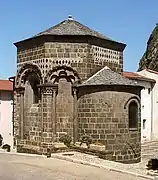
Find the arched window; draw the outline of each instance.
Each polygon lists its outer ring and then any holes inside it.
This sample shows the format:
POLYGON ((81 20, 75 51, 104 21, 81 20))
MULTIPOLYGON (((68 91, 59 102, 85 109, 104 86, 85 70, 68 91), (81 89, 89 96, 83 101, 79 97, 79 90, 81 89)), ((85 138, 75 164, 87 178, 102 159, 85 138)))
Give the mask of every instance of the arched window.
POLYGON ((39 99, 39 95, 38 88, 39 81, 37 77, 34 73, 32 73, 28 75, 26 79, 25 86, 25 96, 26 96, 25 98, 27 102, 27 104, 34 104, 38 103, 39 99))
POLYGON ((133 102, 130 102, 128 109, 129 123, 129 128, 137 128, 138 118, 138 106, 136 102, 135 101, 131 101, 133 102))
POLYGON ((39 98, 38 87, 37 88, 38 82, 37 81, 33 81, 32 83, 31 81, 31 85, 33 92, 33 104, 39 103, 38 102, 39 98))

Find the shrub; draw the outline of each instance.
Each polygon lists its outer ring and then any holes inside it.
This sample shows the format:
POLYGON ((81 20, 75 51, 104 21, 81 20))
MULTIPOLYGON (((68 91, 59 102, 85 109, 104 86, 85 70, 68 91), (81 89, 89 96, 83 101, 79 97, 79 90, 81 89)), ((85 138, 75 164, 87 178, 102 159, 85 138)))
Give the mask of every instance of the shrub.
POLYGON ((70 136, 66 134, 64 135, 62 135, 59 139, 59 141, 64 143, 66 146, 70 147, 70 144, 72 140, 71 136, 70 136))
POLYGON ((158 170, 158 159, 151 159, 147 162, 149 163, 146 165, 148 170, 152 169, 153 170, 158 170))
POLYGON ((7 149, 7 152, 10 152, 10 145, 6 144, 5 143, 2 147, 2 149, 7 149))
POLYGON ((89 146, 92 142, 92 138, 91 137, 87 135, 83 135, 81 138, 81 142, 80 145, 81 147, 82 143, 86 143, 86 144, 88 147, 89 149, 89 146))

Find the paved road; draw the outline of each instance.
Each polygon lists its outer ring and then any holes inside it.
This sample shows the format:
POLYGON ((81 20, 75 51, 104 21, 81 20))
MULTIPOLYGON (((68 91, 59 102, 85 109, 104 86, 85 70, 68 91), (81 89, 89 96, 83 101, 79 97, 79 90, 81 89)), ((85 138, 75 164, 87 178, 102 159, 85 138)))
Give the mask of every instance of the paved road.
POLYGON ((0 180, 142 180, 141 178, 137 178, 132 176, 121 174, 116 172, 112 172, 107 170, 88 166, 65 161, 51 158, 48 159, 44 157, 26 156, 9 154, 5 153, 0 153, 0 180))

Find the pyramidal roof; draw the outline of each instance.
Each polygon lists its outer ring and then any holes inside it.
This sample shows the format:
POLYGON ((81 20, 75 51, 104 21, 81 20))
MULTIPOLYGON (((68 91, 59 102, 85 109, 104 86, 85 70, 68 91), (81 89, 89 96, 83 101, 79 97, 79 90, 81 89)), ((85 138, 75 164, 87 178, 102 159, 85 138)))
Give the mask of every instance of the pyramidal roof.
POLYGON ((91 29, 84 25, 74 20, 73 19, 70 15, 69 18, 50 28, 45 30, 46 31, 41 32, 34 36, 34 37, 38 36, 47 35, 83 35, 81 36, 86 35, 88 35, 96 37, 107 40, 109 40, 114 41, 96 31, 91 29))
POLYGON ((105 67, 92 76, 87 80, 80 85, 79 86, 96 85, 125 85, 134 86, 138 86, 138 85, 135 81, 131 80, 130 80, 127 78, 126 78, 120 74, 117 73, 113 71, 109 68, 106 65, 105 67))

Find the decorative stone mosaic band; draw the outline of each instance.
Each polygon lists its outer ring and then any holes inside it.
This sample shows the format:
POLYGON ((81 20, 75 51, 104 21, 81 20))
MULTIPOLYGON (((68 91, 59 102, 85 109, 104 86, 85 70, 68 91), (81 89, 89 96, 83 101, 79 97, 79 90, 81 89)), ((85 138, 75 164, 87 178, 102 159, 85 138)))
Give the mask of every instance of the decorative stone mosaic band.
POLYGON ((79 57, 77 58, 47 58, 37 59, 33 60, 20 63, 17 64, 17 69, 20 69, 24 64, 29 63, 34 63, 39 66, 39 67, 43 72, 43 74, 47 73, 52 67, 62 65, 71 66, 71 63, 82 63, 83 61, 83 59, 79 57))
POLYGON ((121 53, 119 51, 111 50, 109 49, 96 46, 93 45, 92 47, 92 51, 95 63, 99 63, 100 61, 103 62, 105 61, 119 64, 119 59, 122 59, 121 53))

